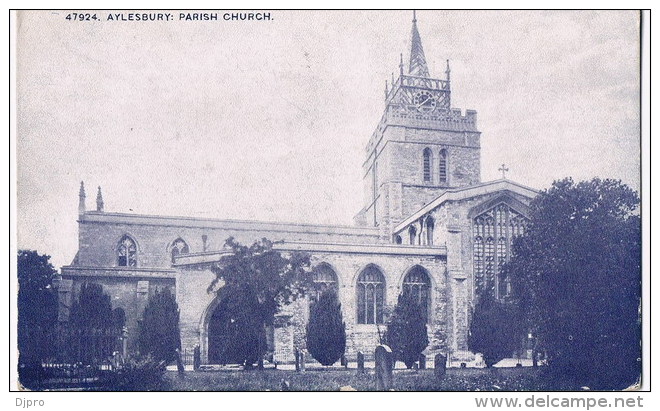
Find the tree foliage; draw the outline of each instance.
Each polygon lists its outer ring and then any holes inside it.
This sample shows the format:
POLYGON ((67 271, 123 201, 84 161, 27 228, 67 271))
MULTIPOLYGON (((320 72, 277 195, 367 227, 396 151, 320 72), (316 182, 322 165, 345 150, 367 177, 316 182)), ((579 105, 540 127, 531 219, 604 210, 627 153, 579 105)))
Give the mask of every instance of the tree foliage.
POLYGON ((516 307, 510 303, 495 300, 491 294, 487 292, 480 296, 475 306, 468 335, 468 346, 471 351, 482 354, 487 367, 490 367, 505 358, 511 356, 516 349, 520 348, 522 333, 523 331, 516 307))
POLYGON ((397 303, 389 319, 384 337, 384 341, 392 350, 395 361, 402 361, 408 368, 412 368, 413 364, 418 360, 421 353, 429 345, 426 322, 424 314, 421 307, 413 299, 409 293, 403 293, 399 295, 397 303))
POLYGON ((290 303, 306 292, 313 282, 309 269, 310 262, 307 254, 293 252, 288 257, 273 249, 273 243, 265 238, 249 246, 242 245, 230 237, 226 242, 224 247, 232 252, 223 256, 218 264, 211 268, 216 277, 208 288, 208 292, 215 292, 221 301, 219 309, 223 309, 231 328, 225 331, 230 333, 231 338, 226 339, 242 343, 234 353, 247 368, 263 357, 267 349, 265 342, 265 327, 273 324, 275 315, 281 307, 290 303))
POLYGON ((57 297, 52 287, 52 281, 57 272, 49 261, 50 255, 41 255, 32 250, 19 250, 17 257, 18 292, 17 299, 18 317, 17 332, 19 356, 19 376, 24 384, 34 376, 30 375, 36 366, 40 367, 41 361, 55 354, 55 347, 53 338, 57 317, 57 297))
POLYGON ((621 389, 635 383, 640 376, 641 364, 640 336, 641 256, 641 220, 638 213, 639 199, 637 193, 619 181, 594 179, 575 184, 571 178, 554 182, 551 188, 541 193, 531 204, 531 222, 524 235, 514 242, 514 255, 506 269, 512 280, 515 297, 523 312, 527 313, 530 328, 538 339, 539 346, 546 351, 551 371, 578 384, 601 389, 621 389))
POLYGON ((346 339, 345 324, 342 317, 341 306, 335 290, 329 289, 320 294, 319 300, 311 304, 310 311, 310 316, 306 329, 307 349, 312 356, 323 365, 327 366, 332 365, 341 358, 344 353, 346 345, 346 339))
POLYGON ((162 290, 158 290, 150 297, 139 326, 139 334, 138 338, 140 353, 142 355, 150 355, 156 362, 163 361, 170 363, 177 360, 177 356, 176 350, 181 348, 179 328, 179 309, 174 296, 168 287, 162 290))

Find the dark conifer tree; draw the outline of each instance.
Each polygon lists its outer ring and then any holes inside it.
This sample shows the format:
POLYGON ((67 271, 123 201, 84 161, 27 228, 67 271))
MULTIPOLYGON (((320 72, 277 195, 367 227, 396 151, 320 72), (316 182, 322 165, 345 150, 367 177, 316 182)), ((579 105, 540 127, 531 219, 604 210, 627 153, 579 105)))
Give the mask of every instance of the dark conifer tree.
POLYGON ((150 298, 139 327, 139 337, 138 337, 140 353, 144 355, 150 355, 155 361, 165 361, 169 363, 176 361, 177 357, 176 350, 181 348, 179 328, 179 310, 174 296, 167 287, 160 291, 156 291, 150 298))
POLYGON ((345 352, 346 342, 345 324, 341 312, 341 305, 334 290, 327 290, 320 295, 318 300, 311 305, 309 321, 307 325, 307 349, 312 356, 323 365, 329 366, 338 361, 345 352))
POLYGON ((412 298, 407 292, 399 295, 397 304, 389 320, 384 338, 385 342, 392 350, 395 360, 403 362, 408 368, 412 368, 413 364, 418 360, 421 353, 427 347, 429 343, 426 324, 422 309, 412 298))

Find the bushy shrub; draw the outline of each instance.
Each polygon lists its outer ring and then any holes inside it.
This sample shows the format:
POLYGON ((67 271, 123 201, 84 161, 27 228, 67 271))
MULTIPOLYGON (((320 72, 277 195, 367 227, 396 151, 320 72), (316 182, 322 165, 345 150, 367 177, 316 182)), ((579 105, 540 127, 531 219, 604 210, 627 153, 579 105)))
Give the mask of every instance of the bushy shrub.
POLYGON ((521 322, 517 315, 516 307, 512 304, 495 300, 489 293, 484 293, 479 299, 475 307, 468 335, 468 347, 472 352, 482 353, 486 366, 490 367, 508 356, 511 356, 516 349, 520 348, 522 331, 521 322))
POLYGON ((104 372, 101 381, 102 388, 115 391, 145 391, 162 389, 163 377, 166 367, 164 361, 157 361, 148 355, 142 356, 129 357, 123 364, 112 370, 104 372))

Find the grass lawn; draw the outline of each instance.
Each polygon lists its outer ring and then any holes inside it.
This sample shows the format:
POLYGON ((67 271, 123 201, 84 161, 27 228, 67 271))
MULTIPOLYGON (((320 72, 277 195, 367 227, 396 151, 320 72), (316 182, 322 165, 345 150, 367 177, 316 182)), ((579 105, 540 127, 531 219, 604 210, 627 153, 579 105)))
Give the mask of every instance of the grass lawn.
MULTIPOLYGON (((186 372, 184 378, 180 378, 176 372, 170 371, 166 372, 163 384, 156 389, 171 391, 279 391, 283 380, 289 381, 291 391, 338 391, 341 386, 349 386, 359 391, 375 390, 375 378, 373 369, 361 375, 355 370, 332 369, 328 370, 309 370, 303 373, 293 371, 268 369, 270 370, 186 372)), ((399 391, 540 391, 549 389, 540 376, 541 369, 537 368, 524 367, 522 368, 497 368, 493 369, 457 368, 448 369, 444 378, 438 381, 435 377, 432 369, 422 370, 394 370, 394 390, 399 391)))

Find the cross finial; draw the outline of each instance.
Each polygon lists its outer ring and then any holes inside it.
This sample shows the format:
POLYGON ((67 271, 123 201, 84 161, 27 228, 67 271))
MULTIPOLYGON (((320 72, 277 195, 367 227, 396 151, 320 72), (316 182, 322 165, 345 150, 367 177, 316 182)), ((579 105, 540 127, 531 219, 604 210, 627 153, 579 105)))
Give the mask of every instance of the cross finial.
POLYGON ((502 178, 505 179, 506 179, 506 172, 510 171, 508 170, 510 169, 506 167, 504 163, 503 163, 499 169, 497 170, 502 172, 502 178))

